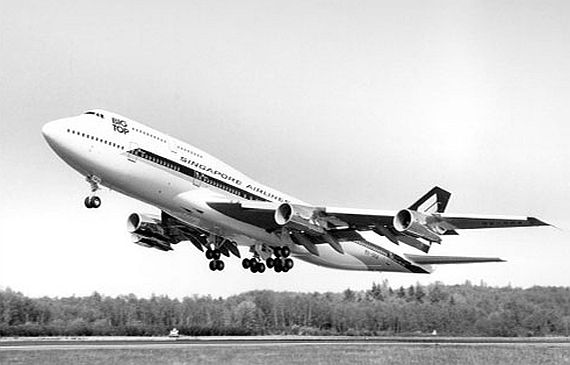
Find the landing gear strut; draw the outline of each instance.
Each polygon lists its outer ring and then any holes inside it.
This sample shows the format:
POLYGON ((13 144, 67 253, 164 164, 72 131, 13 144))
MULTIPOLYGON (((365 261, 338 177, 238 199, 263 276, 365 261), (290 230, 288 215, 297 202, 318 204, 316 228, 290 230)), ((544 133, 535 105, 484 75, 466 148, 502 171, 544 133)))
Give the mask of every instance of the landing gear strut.
POLYGON ((100 190, 100 186, 101 180, 97 177, 93 175, 89 175, 86 179, 89 184, 90 184, 91 188, 92 195, 85 198, 84 203, 85 207, 90 209, 91 208, 99 208, 101 205, 101 200, 98 196, 94 195, 97 190, 100 190))

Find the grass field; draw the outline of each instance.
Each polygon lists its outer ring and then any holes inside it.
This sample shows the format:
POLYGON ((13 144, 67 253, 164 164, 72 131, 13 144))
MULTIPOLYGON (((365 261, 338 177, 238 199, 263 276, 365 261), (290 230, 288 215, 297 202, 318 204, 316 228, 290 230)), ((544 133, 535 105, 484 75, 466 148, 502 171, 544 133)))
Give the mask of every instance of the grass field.
POLYGON ((435 364, 570 364, 570 347, 550 344, 474 345, 388 345, 368 344, 364 345, 338 344, 319 345, 231 346, 197 346, 177 348, 113 349, 74 349, 6 350, 0 351, 0 364, 138 364, 273 364, 416 364, 420 365, 435 364))

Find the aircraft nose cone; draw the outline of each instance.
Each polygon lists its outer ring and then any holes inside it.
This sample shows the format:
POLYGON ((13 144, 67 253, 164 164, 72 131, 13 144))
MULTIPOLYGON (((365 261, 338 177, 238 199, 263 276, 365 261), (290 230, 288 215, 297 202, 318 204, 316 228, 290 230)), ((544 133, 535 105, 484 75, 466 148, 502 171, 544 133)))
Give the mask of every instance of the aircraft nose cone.
POLYGON ((55 137, 55 131, 56 127, 53 122, 47 122, 42 128, 42 134, 48 143, 53 142, 53 141, 55 137))
POLYGON ((42 128, 42 134, 48 144, 54 151, 58 152, 62 148, 63 144, 63 136, 65 129, 65 120, 55 120, 57 121, 52 121, 45 124, 42 128))

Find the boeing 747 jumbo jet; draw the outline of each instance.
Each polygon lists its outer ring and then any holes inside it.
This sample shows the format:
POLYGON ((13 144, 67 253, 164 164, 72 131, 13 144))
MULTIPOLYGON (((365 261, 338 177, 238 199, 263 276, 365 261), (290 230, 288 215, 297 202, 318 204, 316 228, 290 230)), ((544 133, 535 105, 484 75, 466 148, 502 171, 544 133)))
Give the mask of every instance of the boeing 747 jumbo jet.
POLYGON ((102 200, 95 194, 104 186, 157 207, 161 214, 132 213, 127 220, 127 229, 132 235, 133 242, 144 247, 167 251, 182 241, 188 241, 205 254, 212 271, 225 269, 221 257, 241 256, 238 246, 249 247, 249 257, 243 258, 242 267, 254 273, 262 273, 268 268, 278 272, 286 272, 293 268, 295 258, 324 267, 348 270, 431 273, 434 265, 503 261, 499 258, 485 257, 427 256, 432 243, 441 243, 443 235, 458 235, 458 230, 466 229, 542 226, 547 224, 533 217, 465 215, 444 213, 451 194, 436 186, 414 203, 398 211, 367 210, 314 206, 261 184, 210 155, 184 142, 117 114, 102 110, 90 110, 81 115, 49 122, 43 127, 42 132, 50 147, 68 164, 87 178, 92 193, 83 201, 87 208, 99 208, 102 200), (386 238, 382 243, 372 243, 360 234, 368 230, 386 238))

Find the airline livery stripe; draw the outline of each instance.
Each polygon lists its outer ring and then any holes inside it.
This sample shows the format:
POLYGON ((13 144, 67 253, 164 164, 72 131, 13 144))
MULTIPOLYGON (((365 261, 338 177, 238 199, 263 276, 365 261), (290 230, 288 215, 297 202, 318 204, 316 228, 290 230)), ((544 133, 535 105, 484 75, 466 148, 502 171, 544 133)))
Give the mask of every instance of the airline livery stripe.
POLYGON ((127 153, 142 159, 165 167, 169 169, 180 173, 193 179, 198 180, 202 183, 225 191, 244 199, 262 201, 271 201, 267 199, 237 187, 226 182, 215 178, 209 175, 178 163, 146 150, 139 148, 127 151, 127 153))

